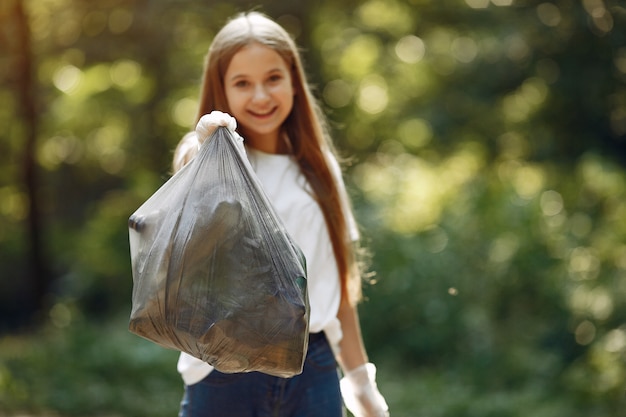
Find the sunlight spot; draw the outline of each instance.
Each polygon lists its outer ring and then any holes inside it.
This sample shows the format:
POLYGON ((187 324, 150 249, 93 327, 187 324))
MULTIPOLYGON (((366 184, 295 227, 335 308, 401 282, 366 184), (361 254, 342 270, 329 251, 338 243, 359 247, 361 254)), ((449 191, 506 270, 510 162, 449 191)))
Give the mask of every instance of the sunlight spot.
POLYGON ((612 16, 606 9, 601 16, 597 17, 594 16, 593 20, 595 25, 601 32, 606 33, 610 32, 614 26, 614 21, 612 16))
POLYGON ((90 154, 94 156, 99 162, 104 171, 111 174, 118 174, 124 168, 126 161, 126 154, 122 146, 122 144, 126 137, 127 132, 123 126, 112 123, 104 127, 92 131, 88 138, 88 147, 90 154))
POLYGON ((476 174, 484 166, 484 151, 481 144, 474 142, 465 142, 460 145, 458 150, 445 161, 439 167, 446 172, 446 177, 452 186, 459 186, 464 183, 475 178, 476 174))
POLYGON ((363 191, 368 198, 374 202, 381 202, 386 200, 392 196, 397 183, 391 171, 385 168, 379 161, 363 162, 357 166, 354 171, 355 182, 363 191))
POLYGON ((525 80, 516 90, 504 97, 502 104, 504 116, 512 122, 521 122, 526 120, 531 115, 538 110, 545 101, 548 93, 548 89, 543 79, 538 77, 533 77, 525 80))
MULTIPOLYGON (((144 103, 151 99, 154 94, 155 90, 156 90, 154 80, 150 78, 144 76, 139 78, 137 82, 132 89, 128 90, 126 96, 130 102, 139 104, 144 103)), ((194 115, 196 111, 194 108, 194 115)))
POLYGON ((413 24, 411 13, 407 6, 400 2, 389 0, 370 0, 361 5, 357 10, 357 14, 365 25, 371 28, 380 28, 396 34, 405 33, 410 30, 413 24))
POLYGON ((437 174, 433 167, 421 159, 408 154, 401 154, 396 157, 388 159, 386 163, 386 171, 390 174, 389 179, 391 183, 387 190, 391 191, 388 198, 381 201, 384 205, 384 215, 389 228, 399 233, 415 233, 427 229, 438 222, 441 212, 441 199, 443 190, 437 184, 437 174))
POLYGON ((592 29, 597 29, 596 35, 603 35, 609 32, 613 29, 614 21, 611 13, 607 10, 603 1, 601 0, 583 0, 583 6, 591 18, 593 23, 592 29))
POLYGON ((496 6, 509 6, 513 4, 513 0, 491 0, 492 3, 496 6))
POLYGON ((100 157, 100 164, 103 170, 108 173, 114 175, 120 173, 123 169, 125 165, 126 161, 126 153, 120 149, 116 149, 100 157))
POLYGON ((110 88, 112 83, 111 78, 110 64, 99 64, 91 67, 85 71, 85 89, 84 94, 93 94, 105 91, 110 88))
POLYGON ((545 216, 554 216, 560 213, 563 209, 563 200, 561 194, 553 190, 549 190, 542 193, 540 200, 540 206, 542 211, 545 216))
POLYGON ((126 59, 117 61, 110 67, 110 76, 113 83, 123 89, 127 90, 135 86, 141 75, 141 66, 135 61, 126 59))
POLYGON ((456 296, 459 293, 457 288, 451 287, 448 290, 448 294, 452 296, 456 296))
POLYGON ((533 198, 540 192, 544 185, 545 181, 545 175, 541 168, 537 166, 527 165, 523 165, 515 170, 515 174, 513 180, 513 185, 518 195, 522 198, 528 200, 533 198))
POLYGON ((590 154, 584 157, 579 169, 581 170, 582 176, 585 183, 585 187, 601 196, 606 197, 621 195, 626 188, 626 182, 619 168, 606 160, 602 160, 594 155, 590 154))
POLYGON ((548 231, 549 234, 556 233, 561 231, 563 226, 567 222, 567 217, 563 211, 551 216, 546 216, 544 219, 545 224, 552 230, 548 231))
POLYGON ((376 75, 370 75, 362 82, 358 98, 358 106, 364 111, 371 114, 377 114, 383 111, 387 106, 389 100, 386 83, 383 77, 376 75))
POLYGON ((53 76, 53 82, 56 88, 65 93, 70 94, 76 90, 82 78, 82 71, 78 68, 72 65, 67 65, 62 67, 55 72, 53 76))
POLYGON ((198 104, 196 100, 188 97, 186 97, 177 101, 172 108, 171 113, 171 117, 174 122, 178 125, 182 127, 187 127, 192 126, 195 120, 196 112, 198 104))
POLYGON ((418 37, 413 35, 409 35, 402 38, 396 43, 395 50, 396 54, 400 60, 406 63, 414 63, 418 62, 423 59, 426 50, 424 42, 418 37))
POLYGON ((16 221, 24 220, 27 216, 29 211, 28 205, 29 199, 27 195, 20 191, 12 187, 4 187, 0 189, 0 213, 10 219, 16 221))
POLYGON ((614 61, 616 67, 621 73, 626 74, 626 47, 622 47, 616 50, 614 61))
POLYGON ((498 178, 505 183, 512 183, 515 177, 517 172, 523 165, 519 160, 515 159, 509 159, 505 160, 498 164, 497 169, 498 178))
POLYGON ((605 8, 603 0, 583 0, 582 2, 585 9, 590 16, 594 17, 598 17, 602 15, 606 9, 605 8))
POLYGON ((323 91, 323 96, 326 103, 333 108, 341 108, 347 106, 351 101, 353 94, 353 90, 350 84, 340 78, 327 83, 323 91))
POLYGON ((416 150, 423 147, 431 141, 433 134, 431 126, 426 120, 418 118, 411 118, 413 119, 406 120, 400 123, 398 127, 398 138, 403 145, 409 150, 416 150))
POLYGON ((587 320, 585 320, 576 327, 575 332, 575 339, 577 343, 584 346, 589 344, 595 339, 596 333, 596 328, 594 324, 587 320))
POLYGON ((509 94, 503 98, 502 103, 502 110, 506 119, 512 122, 523 122, 526 118, 530 110, 525 102, 521 100, 519 96, 515 94, 509 94))
POLYGON ((522 36, 518 34, 509 36, 505 41, 506 55, 513 61, 521 61, 528 57, 530 52, 530 48, 522 36))
POLYGON ((460 62, 465 63, 469 63, 473 61, 476 57, 478 53, 478 47, 476 43, 472 38, 466 37, 460 37, 453 40, 451 46, 451 51, 454 58, 460 62))
POLYGON ((442 75, 448 75, 454 72, 458 64, 457 60, 452 55, 452 43, 457 37, 455 32, 441 28, 436 28, 429 32, 425 41, 431 57, 431 68, 438 73, 442 75))
POLYGON ((456 197, 463 186, 474 178, 484 165, 483 150, 475 144, 465 142, 453 155, 436 165, 414 155, 405 152, 402 144, 396 141, 386 141, 380 148, 379 152, 371 155, 365 162, 358 165, 353 172, 354 183, 360 188, 367 199, 376 205, 384 223, 390 230, 402 234, 423 233, 425 245, 433 254, 442 251, 447 247, 450 238, 445 230, 436 226, 439 222, 447 203, 456 197))
POLYGON ((72 135, 57 135, 45 140, 38 149, 37 157, 39 162, 47 169, 53 169, 62 163, 74 164, 80 161, 83 155, 84 151, 82 142, 79 139, 72 135))
POLYGON ((587 308, 587 301, 589 289, 584 286, 580 285, 573 290, 569 296, 568 302, 572 310, 579 315, 586 314, 587 308))
POLYGON ((571 277, 576 280, 587 280, 596 278, 600 267, 600 262, 598 258, 590 248, 582 247, 577 247, 571 251, 568 269, 571 277))
POLYGON ((361 78, 372 72, 378 60, 381 53, 381 44, 379 38, 372 35, 359 35, 343 51, 339 64, 341 73, 350 78, 361 78))
POLYGON ((51 321, 53 325, 59 328, 67 327, 71 322, 72 318, 72 314, 69 308, 63 303, 56 303, 50 310, 49 314, 51 321))
POLYGON ((613 353, 617 353, 626 351, 626 331, 623 329, 614 329, 609 332, 605 337, 604 343, 606 351, 613 353))
POLYGON ((512 160, 526 156, 528 152, 529 147, 527 139, 521 133, 514 131, 508 131, 499 136, 497 142, 500 148, 500 155, 504 158, 512 160))
POLYGON ((569 301, 571 306, 578 315, 589 316, 593 316, 595 319, 603 321, 609 318, 613 312, 614 308, 614 304, 609 291, 603 287, 598 286, 598 287, 591 289, 581 285, 572 292, 569 301))
POLYGON ((569 222, 571 231, 573 235, 579 238, 583 238, 588 235, 591 231, 593 226, 591 218, 587 214, 583 213, 576 213, 571 216, 569 222))
POLYGON ((511 234, 507 234, 497 238, 493 241, 489 250, 489 261, 493 263, 504 263, 509 261, 516 253, 519 247, 519 243, 518 239, 515 235, 511 234))
POLYGON ((108 153, 120 146, 124 138, 124 133, 121 126, 112 124, 94 130, 89 136, 89 141, 91 148, 90 150, 97 154, 108 153))
POLYGON ((465 2, 470 8, 477 9, 481 9, 486 8, 489 6, 490 0, 465 0, 465 2))
POLYGON ((561 15, 560 10, 555 4, 548 2, 541 4, 537 6, 537 14, 541 22, 547 26, 552 27, 558 26, 561 21, 561 15))
POLYGON ((548 89, 543 79, 535 77, 532 77, 525 80, 521 87, 521 91, 520 92, 526 101, 530 103, 532 106, 536 106, 542 104, 545 100, 548 94, 548 89))
POLYGON ((610 294, 602 287, 598 287, 593 290, 590 295, 590 304, 589 309, 591 313, 596 319, 600 320, 604 320, 608 319, 611 315, 614 309, 613 305, 613 301, 610 294))

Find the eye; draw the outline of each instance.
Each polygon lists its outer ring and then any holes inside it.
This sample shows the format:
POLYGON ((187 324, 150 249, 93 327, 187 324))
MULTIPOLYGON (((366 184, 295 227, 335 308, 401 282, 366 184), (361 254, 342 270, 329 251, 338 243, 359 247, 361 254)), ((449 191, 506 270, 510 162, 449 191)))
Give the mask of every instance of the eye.
POLYGON ((248 81, 244 80, 238 80, 234 82, 233 86, 237 88, 244 88, 248 86, 249 85, 248 81))
POLYGON ((268 80, 273 83, 281 81, 283 78, 284 77, 280 74, 276 73, 269 76, 268 80))

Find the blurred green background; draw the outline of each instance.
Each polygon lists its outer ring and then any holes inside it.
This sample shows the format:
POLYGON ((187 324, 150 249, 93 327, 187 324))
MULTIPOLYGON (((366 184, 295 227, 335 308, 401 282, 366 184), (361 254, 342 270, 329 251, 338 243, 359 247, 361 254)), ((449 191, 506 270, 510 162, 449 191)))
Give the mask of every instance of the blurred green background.
POLYGON ((127 332, 132 283, 127 232, 127 217, 168 178, 172 149, 194 120, 204 56, 215 32, 234 13, 255 8, 277 19, 297 38, 315 92, 330 118, 340 152, 353 160, 345 175, 366 242, 371 251, 375 285, 367 285, 361 311, 365 341, 393 416, 467 417, 624 417, 626 413, 626 3, 615 0, 371 0, 269 1, 262 5, 248 1, 152 0, 1 0, 0 13, 0 416, 171 416, 176 414, 183 387, 175 369, 177 355, 127 332))

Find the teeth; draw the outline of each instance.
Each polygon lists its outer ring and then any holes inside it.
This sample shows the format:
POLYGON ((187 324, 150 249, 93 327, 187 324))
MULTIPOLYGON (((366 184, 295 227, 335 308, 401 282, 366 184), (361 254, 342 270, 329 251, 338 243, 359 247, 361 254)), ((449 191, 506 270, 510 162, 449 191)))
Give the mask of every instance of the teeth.
POLYGON ((269 115, 273 113, 274 109, 273 109, 269 111, 264 113, 252 111, 250 112, 254 115, 262 117, 265 116, 269 115))

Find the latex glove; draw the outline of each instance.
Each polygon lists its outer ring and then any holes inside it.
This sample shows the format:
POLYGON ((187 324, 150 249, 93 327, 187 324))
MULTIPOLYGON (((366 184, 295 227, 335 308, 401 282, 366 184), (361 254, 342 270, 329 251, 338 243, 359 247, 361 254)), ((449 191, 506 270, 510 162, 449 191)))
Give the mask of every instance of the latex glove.
POLYGON ((356 417, 389 417, 388 405, 379 391, 375 380, 376 376, 376 368, 374 364, 370 363, 366 363, 346 373, 340 382, 341 393, 345 404, 348 410, 356 417))
POLYGON ((235 118, 226 113, 219 111, 212 111, 211 113, 203 115, 198 122, 195 129, 199 145, 203 144, 219 126, 224 126, 233 132, 234 132, 237 126, 235 118))

